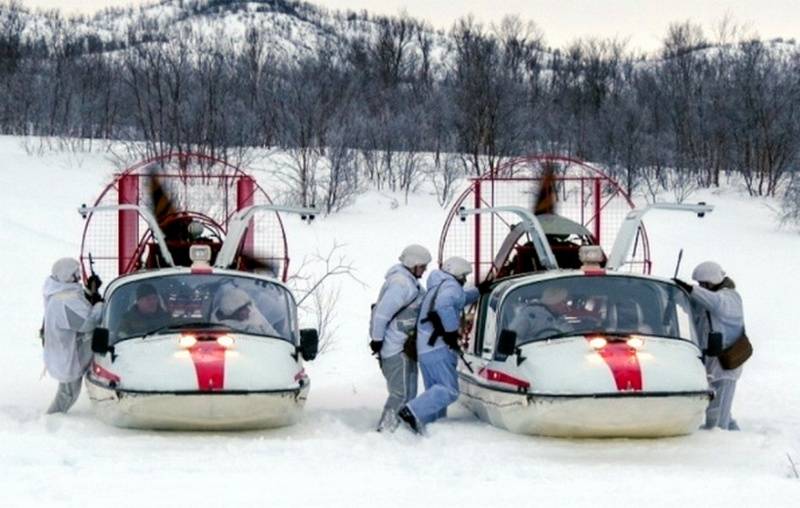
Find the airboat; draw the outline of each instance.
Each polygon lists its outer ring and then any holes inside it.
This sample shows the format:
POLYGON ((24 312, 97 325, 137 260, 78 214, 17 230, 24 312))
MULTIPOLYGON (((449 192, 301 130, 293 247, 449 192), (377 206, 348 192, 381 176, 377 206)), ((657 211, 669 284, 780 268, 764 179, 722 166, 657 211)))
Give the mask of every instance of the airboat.
POLYGON ((698 337, 695 324, 697 316, 686 293, 671 280, 651 275, 649 241, 641 218, 652 208, 690 212, 702 217, 712 206, 664 204, 636 210, 622 188, 601 171, 579 160, 562 157, 538 156, 514 160, 481 178, 473 179, 468 189, 457 199, 443 228, 439 252, 440 260, 456 254, 472 262, 474 281, 492 280, 491 289, 466 316, 463 362, 459 362, 460 401, 477 416, 495 426, 518 433, 560 437, 657 437, 690 434, 700 427, 711 393, 702 358, 719 348, 719 337, 698 337))
POLYGON ((227 163, 201 154, 172 154, 144 161, 116 175, 92 206, 83 206, 78 210, 85 219, 80 259, 85 277, 94 274, 110 282, 106 287, 101 321, 92 338, 93 359, 84 380, 95 412, 102 421, 119 427, 178 430, 219 430, 271 428, 293 424, 300 418, 311 385, 302 362, 315 359, 318 339, 316 329, 299 330, 296 300, 285 283, 289 264, 288 248, 281 213, 298 214, 310 221, 315 210, 277 207, 249 174, 227 163))

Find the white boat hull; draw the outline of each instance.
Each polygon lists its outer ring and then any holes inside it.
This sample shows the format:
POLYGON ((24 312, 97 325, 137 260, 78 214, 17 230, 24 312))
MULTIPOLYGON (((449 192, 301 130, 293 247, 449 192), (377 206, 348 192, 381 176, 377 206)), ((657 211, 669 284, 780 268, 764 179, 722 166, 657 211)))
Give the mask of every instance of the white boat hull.
POLYGON ((494 425, 516 433, 541 436, 587 438, 618 437, 647 438, 686 435, 696 431, 703 422, 709 398, 708 393, 666 394, 651 394, 641 393, 631 394, 564 397, 503 392, 470 383, 461 378, 461 401, 480 418, 494 425))
POLYGON ((98 385, 87 378, 86 386, 96 414, 100 420, 108 424, 125 428, 171 430, 245 430, 275 428, 294 424, 300 419, 309 388, 308 384, 298 389, 272 392, 235 393, 215 392, 189 392, 183 393, 133 392, 118 390, 98 385))
POLYGON ((494 425, 517 433, 561 437, 664 437, 690 434, 698 429, 703 422, 711 395, 704 367, 699 358, 699 348, 686 341, 649 337, 639 350, 618 342, 604 346, 609 353, 604 356, 591 347, 583 336, 523 345, 521 351, 524 361, 518 363, 515 355, 502 362, 471 357, 472 371, 460 366, 460 385, 461 399, 476 415, 494 425))

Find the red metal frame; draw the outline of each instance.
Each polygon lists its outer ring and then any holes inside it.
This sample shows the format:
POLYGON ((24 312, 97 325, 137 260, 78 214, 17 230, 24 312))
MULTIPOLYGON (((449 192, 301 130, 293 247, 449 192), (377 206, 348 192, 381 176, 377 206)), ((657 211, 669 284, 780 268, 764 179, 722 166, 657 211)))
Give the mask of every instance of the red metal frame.
MULTIPOLYGON (((139 204, 139 180, 142 170, 156 163, 177 161, 179 168, 185 168, 193 161, 198 163, 200 167, 205 168, 214 166, 222 168, 224 174, 188 174, 181 171, 160 173, 159 178, 178 178, 185 182, 186 178, 199 178, 204 182, 215 180, 222 181, 226 190, 229 186, 227 181, 237 182, 237 190, 243 192, 237 194, 237 209, 253 203, 255 195, 260 194, 270 205, 273 201, 260 185, 249 175, 241 169, 225 161, 204 154, 188 153, 171 153, 162 156, 154 157, 141 161, 114 175, 114 180, 106 186, 95 201, 95 206, 100 205, 110 192, 117 192, 119 203, 139 204), (243 181, 252 182, 239 186, 238 183, 243 181), (134 196, 133 189, 134 185, 136 191, 134 196)), ((127 241, 131 234, 136 238, 134 252, 138 255, 142 254, 141 249, 149 234, 149 230, 142 235, 138 233, 138 213, 131 211, 120 212, 117 231, 119 264, 118 269, 119 276, 127 273, 135 263, 129 262, 138 258, 123 261, 134 253, 128 251, 133 242, 127 241), (135 226, 136 232, 131 229, 131 220, 135 226)), ((274 213, 280 231, 278 248, 282 251, 283 270, 280 276, 283 281, 287 280, 290 260, 288 252, 288 244, 283 223, 279 214, 274 213)), ((92 216, 86 218, 82 237, 79 257, 84 278, 88 276, 87 236, 91 224, 92 216)), ((228 213, 228 197, 226 191, 224 206, 227 213, 223 224, 218 224, 209 218, 214 223, 224 232, 233 212, 228 213)), ((244 240, 252 248, 252 234, 244 240)), ((188 210, 186 212, 198 213, 188 210)))
MULTIPOLYGON (((506 203, 496 203, 495 198, 495 183, 514 181, 539 181, 540 177, 524 176, 515 174, 520 167, 543 166, 548 163, 558 163, 570 167, 575 166, 586 172, 589 176, 557 176, 555 181, 580 182, 580 202, 585 203, 584 183, 590 184, 594 195, 592 211, 593 215, 587 219, 582 206, 580 220, 583 225, 593 223, 591 229, 598 244, 601 240, 603 211, 615 197, 621 196, 630 208, 635 208, 631 198, 617 182, 603 171, 577 158, 550 154, 543 154, 514 158, 500 165, 485 175, 471 179, 471 184, 454 202, 449 212, 440 236, 438 262, 442 264, 446 241, 451 225, 457 218, 460 208, 465 207, 465 202, 471 193, 474 194, 474 208, 481 208, 483 202, 490 206, 501 206, 506 203), (612 191, 608 200, 603 202, 603 184, 610 186, 612 191), (485 189, 485 183, 489 183, 489 188, 485 189)), ((481 266, 483 253, 481 249, 480 240, 482 233, 480 215, 475 215, 474 238, 473 252, 476 278, 485 275, 481 266)), ((642 272, 649 274, 651 270, 650 249, 646 230, 643 224, 640 231, 643 261, 633 262, 642 264, 642 272)), ((490 233, 494 236, 494 220, 490 224, 490 233)), ((491 273, 491 267, 486 273, 491 273)))

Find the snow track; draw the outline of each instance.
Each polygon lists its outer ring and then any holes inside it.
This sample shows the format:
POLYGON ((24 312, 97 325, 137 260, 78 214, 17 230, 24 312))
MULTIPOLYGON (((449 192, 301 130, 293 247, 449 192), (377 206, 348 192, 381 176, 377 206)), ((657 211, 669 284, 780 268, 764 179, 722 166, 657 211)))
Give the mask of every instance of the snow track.
MULTIPOLYGON (((709 258, 719 260, 738 284, 744 299, 748 332, 755 344, 755 354, 740 380, 734 411, 743 432, 702 431, 688 437, 653 440, 565 440, 517 436, 482 423, 458 406, 451 419, 429 426, 429 435, 420 439, 401 429, 391 436, 373 432, 386 391, 375 361, 368 354, 366 333, 369 304, 374 300, 385 271, 406 243, 419 241, 434 250, 445 214, 430 195, 411 196, 409 206, 391 207, 392 197, 371 191, 341 213, 306 226, 290 218, 286 221, 294 266, 317 249, 325 253, 336 239, 369 287, 342 278, 338 312, 339 338, 332 349, 307 366, 312 382, 305 418, 295 427, 261 432, 221 433, 142 432, 112 428, 94 419, 85 393, 70 415, 42 416, 56 388, 53 379, 38 380, 42 367, 37 331, 41 317, 41 284, 55 258, 77 254, 82 222, 74 208, 93 199, 110 173, 110 164, 99 154, 85 156, 79 168, 65 155, 26 156, 18 138, 0 137, 0 200, 2 204, 0 264, 0 307, 6 325, 0 362, 0 506, 115 506, 406 506, 594 506, 632 504, 651 506, 797 506, 800 502, 800 481, 795 478, 787 456, 800 457, 800 342, 800 311, 794 294, 800 279, 800 234, 778 230, 768 207, 731 189, 695 196, 718 207, 704 220, 653 211, 647 221, 657 273, 671 275, 678 248, 685 248, 682 275, 687 279, 695 263, 709 258)), ((269 188, 268 172, 257 172, 260 183, 269 188)))

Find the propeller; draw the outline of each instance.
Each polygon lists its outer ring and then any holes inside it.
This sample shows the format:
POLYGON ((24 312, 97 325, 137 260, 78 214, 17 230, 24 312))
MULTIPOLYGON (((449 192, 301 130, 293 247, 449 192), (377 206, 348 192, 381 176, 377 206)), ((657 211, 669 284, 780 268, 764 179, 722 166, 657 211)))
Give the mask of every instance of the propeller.
MULTIPOLYGON (((156 166, 156 164, 147 169, 147 189, 151 211, 163 232, 167 243, 174 242, 193 242, 190 232, 190 225, 194 220, 192 216, 182 212, 175 199, 171 194, 156 166)), ((279 277, 280 264, 271 259, 257 258, 252 253, 240 251, 232 268, 245 271, 260 272, 267 271, 279 277)), ((171 252, 177 264, 187 266, 192 263, 188 258, 184 259, 179 253, 171 252)))
POLYGON ((156 218, 159 226, 163 226, 167 218, 177 213, 177 208, 174 201, 165 188, 154 165, 147 170, 148 184, 148 192, 150 200, 151 211, 156 218))
POLYGON ((279 276, 279 265, 273 261, 255 257, 247 253, 240 252, 237 257, 238 265, 236 268, 240 270, 256 272, 262 272, 267 271, 277 277, 279 276))
POLYGON ((154 165, 149 168, 147 172, 148 194, 151 211, 163 233, 167 242, 174 241, 187 241, 191 239, 189 228, 193 220, 190 216, 181 217, 181 213, 176 201, 168 190, 154 165))
POLYGON ((555 185, 555 168, 553 164, 549 163, 545 163, 542 177, 536 201, 533 207, 533 211, 535 215, 550 214, 555 214, 556 210, 557 195, 555 185))

